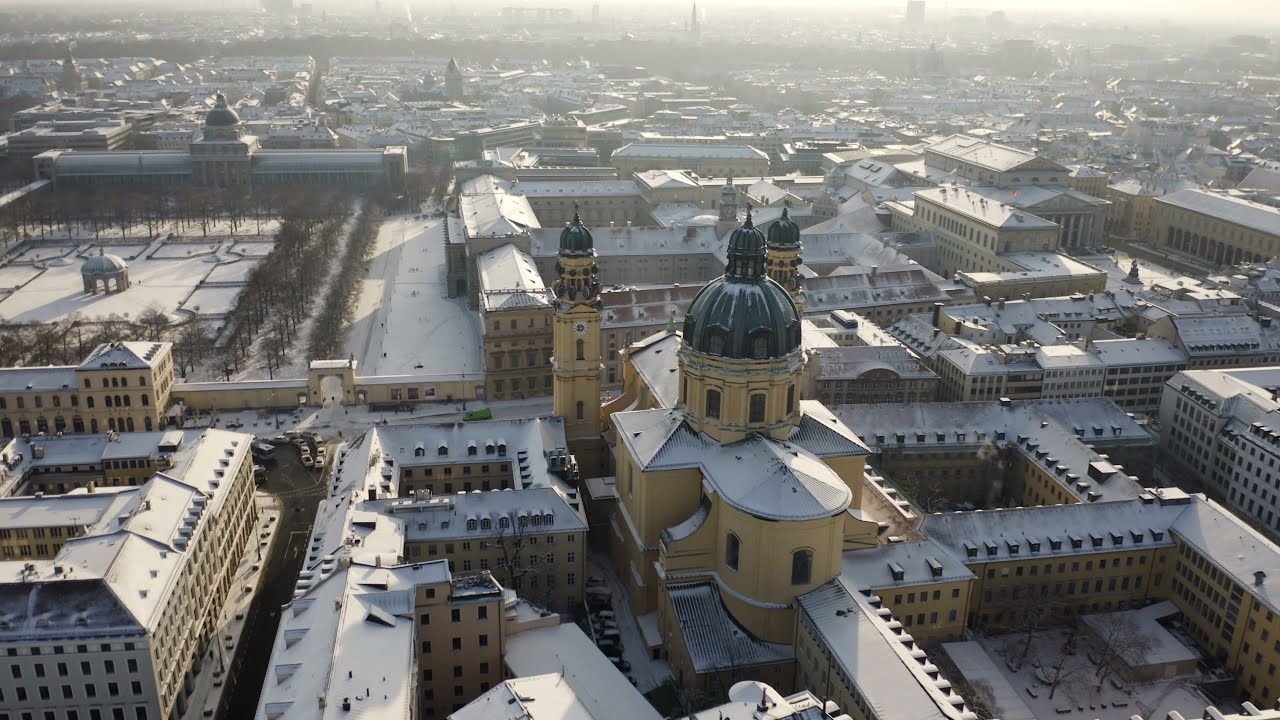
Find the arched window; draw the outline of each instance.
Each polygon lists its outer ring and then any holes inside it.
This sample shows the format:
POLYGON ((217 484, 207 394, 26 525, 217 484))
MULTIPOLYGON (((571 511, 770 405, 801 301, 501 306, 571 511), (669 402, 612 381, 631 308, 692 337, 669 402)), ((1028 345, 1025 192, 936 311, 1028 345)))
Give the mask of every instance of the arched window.
POLYGON ((480 525, 481 529, 486 530, 491 529, 492 523, 491 519, 485 518, 480 521, 480 525))
POLYGON ((149 400, 148 395, 144 393, 140 398, 142 406, 149 406, 149 400))
POLYGON ((752 394, 749 400, 749 422, 756 423, 764 421, 765 417, 766 396, 763 394, 752 394))
POLYGON ((91 395, 86 398, 86 405, 87 409, 93 409, 95 405, 94 399, 91 395))
POLYGON ((705 413, 708 418, 720 418, 720 412, 721 394, 719 390, 709 388, 706 392, 706 409, 705 413))
POLYGON ((131 417, 126 417, 125 420, 125 424, 128 432, 134 432, 135 428, 134 419, 131 417))
POLYGON ((809 584, 811 580, 812 570, 813 551, 806 549, 802 549, 794 552, 792 558, 791 581, 791 585, 802 585, 809 584))
POLYGON ((710 354, 717 355, 724 355, 725 337, 723 332, 717 329, 710 330, 707 347, 710 354))
POLYGON ((794 412, 795 404, 795 385, 793 384, 788 386, 786 401, 786 413, 790 414, 794 412))
POLYGON ((131 406, 131 397, 127 395, 125 395, 124 397, 123 395, 124 406, 128 407, 131 406))
POLYGON ((585 360, 585 345, 583 340, 580 339, 576 341, 576 356, 577 360, 585 360))
POLYGON ((759 331, 751 336, 751 357, 758 359, 763 359, 768 357, 769 353, 769 341, 770 335, 768 331, 759 331))
POLYGON ((726 540, 725 557, 725 563, 728 568, 735 571, 738 570, 740 555, 740 540, 734 533, 728 533, 726 540))
POLYGON ((577 420, 584 420, 584 402, 579 400, 576 404, 576 416, 577 420))
POLYGON ((151 416, 144 417, 144 424, 145 430, 149 432, 153 430, 153 422, 151 416))

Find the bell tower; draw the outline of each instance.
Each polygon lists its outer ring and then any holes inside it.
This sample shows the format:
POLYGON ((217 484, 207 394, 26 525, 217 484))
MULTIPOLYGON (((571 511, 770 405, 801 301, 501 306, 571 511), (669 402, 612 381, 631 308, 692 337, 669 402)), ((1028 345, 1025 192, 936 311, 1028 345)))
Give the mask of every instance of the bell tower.
POLYGON ((798 271, 801 260, 801 238, 799 226, 789 217, 789 208, 784 207, 780 218, 770 226, 767 236, 767 258, 766 263, 768 276, 786 290, 796 305, 799 312, 803 313, 804 299, 802 291, 802 278, 798 271))
POLYGON ((600 467, 604 460, 601 415, 601 384, 603 368, 601 360, 601 323, 602 307, 598 266, 591 233, 582 223, 575 204, 574 220, 561 232, 557 263, 557 277, 553 286, 556 301, 553 325, 554 414, 564 419, 569 450, 576 456, 584 477, 594 477, 607 468, 600 467))

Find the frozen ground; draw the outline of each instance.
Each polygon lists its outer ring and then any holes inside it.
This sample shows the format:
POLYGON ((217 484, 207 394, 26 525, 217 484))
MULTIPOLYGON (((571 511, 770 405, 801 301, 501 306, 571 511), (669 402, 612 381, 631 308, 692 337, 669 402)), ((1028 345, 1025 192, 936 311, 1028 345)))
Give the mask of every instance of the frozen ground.
POLYGON ((253 235, 252 239, 236 237, 213 240, 163 239, 126 243, 108 241, 101 245, 71 241, 54 245, 21 248, 0 263, 0 318, 13 323, 54 322, 76 313, 89 321, 114 315, 133 318, 152 305, 177 318, 192 312, 206 317, 221 316, 229 310, 248 274, 264 254, 274 247, 273 239, 253 235), (127 260, 131 285, 125 292, 85 295, 80 270, 82 262, 104 250, 127 260), (240 252, 240 248, 250 250, 250 257, 240 252), (206 287, 204 283, 220 283, 215 287, 206 287))
MULTIPOLYGON (((308 315, 299 326, 282 365, 270 372, 267 367, 265 345, 269 333, 261 332, 254 338, 247 357, 239 363, 239 371, 230 373, 231 381, 276 378, 301 378, 306 376, 309 362, 306 352, 315 320, 340 269, 355 222, 363 207, 362 200, 356 200, 351 215, 341 230, 341 237, 334 251, 327 276, 317 292, 308 315)), ((222 371, 224 357, 215 354, 183 379, 190 382, 228 380, 222 371)), ((202 287, 197 294, 200 300, 215 306, 231 307, 239 290, 237 286, 223 287, 202 287)), ((244 242, 228 240, 216 252, 220 256, 244 242)), ((251 259, 238 262, 257 262, 251 259)), ((201 315, 205 314, 202 304, 201 315)), ((4 304, 0 303, 0 313, 4 304)), ((235 271, 225 270, 229 274, 235 271)))
POLYGON ((1201 717, 1210 701, 1196 689, 1195 678, 1184 678, 1141 684, 1122 682, 1117 678, 1108 678, 1099 689, 1093 667, 1086 658, 1086 641, 1082 636, 1077 653, 1066 657, 1064 679, 1050 698, 1051 689, 1035 679, 1037 662, 1052 667, 1062 655, 1061 651, 1066 638, 1066 629, 1045 630, 1037 634, 1027 661, 1019 671, 1008 658, 1017 658, 1021 650, 1018 637, 1010 635, 982 638, 979 642, 995 667, 1034 715, 1041 720, 1052 718, 1064 720, 1128 720, 1135 715, 1146 718, 1165 718, 1170 711, 1177 711, 1187 718, 1201 717), (1008 653, 1003 649, 1007 644, 1011 645, 1008 653))
MULTIPOLYGON (((1112 290, 1133 289, 1124 281, 1128 276, 1134 257, 1122 251, 1111 254, 1098 253, 1076 256, 1080 260, 1096 267, 1108 273, 1107 287, 1112 290)), ((1164 267, 1144 258, 1138 258, 1140 280, 1147 284, 1158 281, 1185 278, 1183 273, 1164 267)))
POLYGON ((642 693, 646 693, 667 682, 672 677, 670 664, 664 660, 653 660, 649 655, 636 618, 630 610, 625 589, 612 570, 612 566, 607 557, 594 552, 587 559, 588 576, 601 577, 612 591, 611 604, 622 639, 623 659, 631 664, 631 669, 626 674, 634 678, 637 689, 642 693))
POLYGON ((469 307, 465 298, 447 298, 444 236, 441 218, 417 220, 411 214, 389 217, 381 226, 347 338, 347 350, 358 360, 357 373, 362 376, 381 375, 465 373, 481 372, 482 341, 477 312, 469 307))

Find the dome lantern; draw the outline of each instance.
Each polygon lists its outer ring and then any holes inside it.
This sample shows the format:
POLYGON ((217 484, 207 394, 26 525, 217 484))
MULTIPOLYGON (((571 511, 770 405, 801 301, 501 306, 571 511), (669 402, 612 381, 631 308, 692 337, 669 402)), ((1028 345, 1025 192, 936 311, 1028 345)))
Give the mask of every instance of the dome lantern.
POLYGON ((230 127, 239 125, 241 121, 239 116, 234 110, 230 108, 225 97, 222 93, 218 93, 215 98, 215 106, 207 114, 205 120, 205 127, 230 127))
POLYGON ((800 228, 789 216, 789 207, 784 206, 781 217, 770 226, 768 233, 768 247, 773 248, 785 248, 789 249, 800 245, 800 228))
POLYGON ((576 255, 589 254, 594 252, 593 239, 589 230, 585 227, 580 218, 578 204, 574 204, 574 215, 572 220, 561 233, 559 249, 560 254, 576 255))

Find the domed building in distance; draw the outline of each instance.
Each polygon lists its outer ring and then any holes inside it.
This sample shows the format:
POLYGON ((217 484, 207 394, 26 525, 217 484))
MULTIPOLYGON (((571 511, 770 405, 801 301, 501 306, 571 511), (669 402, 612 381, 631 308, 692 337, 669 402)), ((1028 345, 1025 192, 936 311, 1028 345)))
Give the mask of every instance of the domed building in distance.
POLYGON ((81 265, 81 273, 85 293, 97 295, 100 288, 103 293, 121 292, 129 287, 128 266, 125 260, 116 255, 106 253, 104 249, 100 249, 99 254, 89 258, 81 265))
POLYGON ((239 115, 224 95, 218 92, 204 118, 201 135, 187 150, 112 150, 108 151, 48 150, 32 159, 37 178, 51 181, 54 190, 82 187, 140 187, 169 189, 190 184, 202 188, 248 191, 276 186, 306 189, 321 187, 357 190, 379 187, 401 189, 407 170, 407 148, 402 146, 368 149, 263 149, 258 137, 246 131, 239 115))
MULTIPOLYGON (((593 342, 574 344, 572 325, 557 325, 555 368, 561 373, 561 352, 571 352, 583 369, 556 385, 557 413, 595 425, 570 438, 571 451, 590 457, 590 435, 607 447, 600 471, 589 461, 579 463, 585 477, 613 475, 617 497, 609 521, 610 554, 634 614, 653 618, 649 649, 666 654, 681 685, 717 689, 732 682, 731 674, 748 668, 751 677, 786 688, 794 684, 796 599, 840 575, 844 550, 876 546, 879 526, 861 511, 865 458, 870 452, 855 433, 818 402, 800 398, 801 377, 806 361, 801 338, 801 316, 789 289, 769 277, 769 239, 754 226, 749 211, 745 222, 730 235, 725 275, 708 283, 693 300, 680 330, 672 320, 667 330, 634 344, 624 352, 624 395, 606 404, 594 422, 579 401, 599 396, 598 375, 593 386, 588 368, 599 366, 599 349, 593 342)), ((595 260, 579 245, 588 236, 570 226, 561 237, 560 272, 582 277, 581 258, 595 260)), ((589 315, 590 299, 577 306, 582 317, 589 315)))

